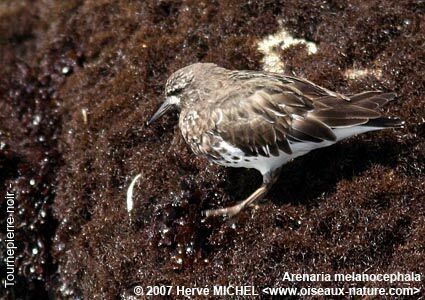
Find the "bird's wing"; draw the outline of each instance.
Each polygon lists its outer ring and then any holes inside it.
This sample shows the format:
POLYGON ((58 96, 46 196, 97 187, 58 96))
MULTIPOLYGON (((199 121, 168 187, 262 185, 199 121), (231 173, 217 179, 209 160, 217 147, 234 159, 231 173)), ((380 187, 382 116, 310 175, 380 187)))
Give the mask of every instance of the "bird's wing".
POLYGON ((215 146, 219 141, 218 137, 232 146, 241 149, 248 155, 279 156, 279 150, 289 154, 293 153, 290 145, 301 142, 318 143, 325 141, 337 141, 332 128, 346 128, 366 124, 372 119, 378 119, 381 115, 377 109, 393 97, 393 94, 376 91, 363 93, 351 96, 345 96, 330 91, 303 79, 268 73, 249 74, 237 73, 244 78, 236 78, 239 82, 232 88, 224 88, 216 93, 213 100, 195 103, 191 109, 183 112, 180 116, 180 127, 185 138, 191 146, 195 153, 205 154, 214 157, 219 157, 219 154, 214 152, 215 146))
POLYGON ((261 154, 267 156, 278 156, 280 150, 292 154, 291 144, 299 142, 308 142, 319 143, 323 141, 336 141, 336 137, 332 129, 336 127, 349 127, 363 124, 374 118, 378 118, 380 113, 370 108, 369 102, 365 105, 359 105, 350 101, 348 97, 324 89, 306 80, 293 77, 285 77, 281 75, 276 75, 277 81, 272 83, 268 80, 262 80, 257 78, 245 81, 238 90, 230 91, 223 96, 224 100, 220 101, 220 105, 210 109, 213 123, 213 130, 221 136, 225 141, 251 155, 261 154))
POLYGON ((335 140, 335 136, 330 128, 322 122, 307 116, 308 112, 314 110, 313 102, 307 98, 290 90, 281 90, 277 93, 275 89, 271 90, 266 88, 255 90, 250 96, 244 96, 243 93, 236 93, 219 107, 215 108, 216 114, 221 115, 221 122, 216 123, 215 130, 225 141, 251 155, 278 156, 280 150, 289 154, 293 153, 289 141, 299 141, 320 142, 324 140, 335 140))

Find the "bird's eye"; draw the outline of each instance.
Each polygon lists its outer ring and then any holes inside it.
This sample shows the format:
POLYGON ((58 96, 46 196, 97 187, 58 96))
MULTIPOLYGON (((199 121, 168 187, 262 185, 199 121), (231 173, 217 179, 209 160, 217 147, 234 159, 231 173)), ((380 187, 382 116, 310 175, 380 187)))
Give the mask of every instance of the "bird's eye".
POLYGON ((170 96, 174 96, 179 94, 183 89, 183 87, 177 87, 173 88, 174 89, 168 91, 167 95, 170 96))

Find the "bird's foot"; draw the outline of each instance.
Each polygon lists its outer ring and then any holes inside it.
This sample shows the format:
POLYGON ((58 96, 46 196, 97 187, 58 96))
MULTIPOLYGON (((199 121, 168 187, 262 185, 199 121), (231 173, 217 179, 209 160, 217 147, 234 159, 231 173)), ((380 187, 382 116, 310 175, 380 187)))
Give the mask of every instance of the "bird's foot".
POLYGON ((263 184, 253 193, 246 199, 233 206, 228 207, 224 208, 203 211, 203 215, 207 217, 218 216, 226 216, 231 217, 237 214, 247 206, 264 197, 278 177, 280 170, 280 168, 271 171, 263 175, 263 184))
POLYGON ((245 205, 243 205, 244 200, 243 202, 236 204, 236 205, 224 208, 216 209, 205 210, 201 213, 206 217, 221 216, 223 216, 231 217, 237 214, 243 209, 245 205))

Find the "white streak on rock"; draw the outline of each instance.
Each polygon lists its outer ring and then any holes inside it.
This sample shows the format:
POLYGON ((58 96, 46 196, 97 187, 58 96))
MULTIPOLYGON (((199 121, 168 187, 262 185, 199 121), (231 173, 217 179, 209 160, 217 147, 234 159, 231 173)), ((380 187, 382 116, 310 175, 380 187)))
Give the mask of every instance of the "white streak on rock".
POLYGON ((126 201, 127 205, 127 210, 129 214, 130 214, 133 208, 133 192, 134 186, 137 180, 140 178, 141 174, 139 174, 134 177, 129 186, 127 192, 127 197, 126 201))
POLYGON ((86 108, 82 108, 81 111, 83 118, 84 125, 85 124, 89 123, 88 122, 87 114, 87 110, 86 108))

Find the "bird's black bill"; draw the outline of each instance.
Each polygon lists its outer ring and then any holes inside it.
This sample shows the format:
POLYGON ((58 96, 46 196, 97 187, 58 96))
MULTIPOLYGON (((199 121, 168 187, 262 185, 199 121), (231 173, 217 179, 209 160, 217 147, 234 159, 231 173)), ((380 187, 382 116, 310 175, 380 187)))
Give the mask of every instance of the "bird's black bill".
POLYGON ((151 118, 147 123, 148 126, 163 115, 172 108, 172 104, 168 101, 166 100, 159 108, 154 114, 151 118))

